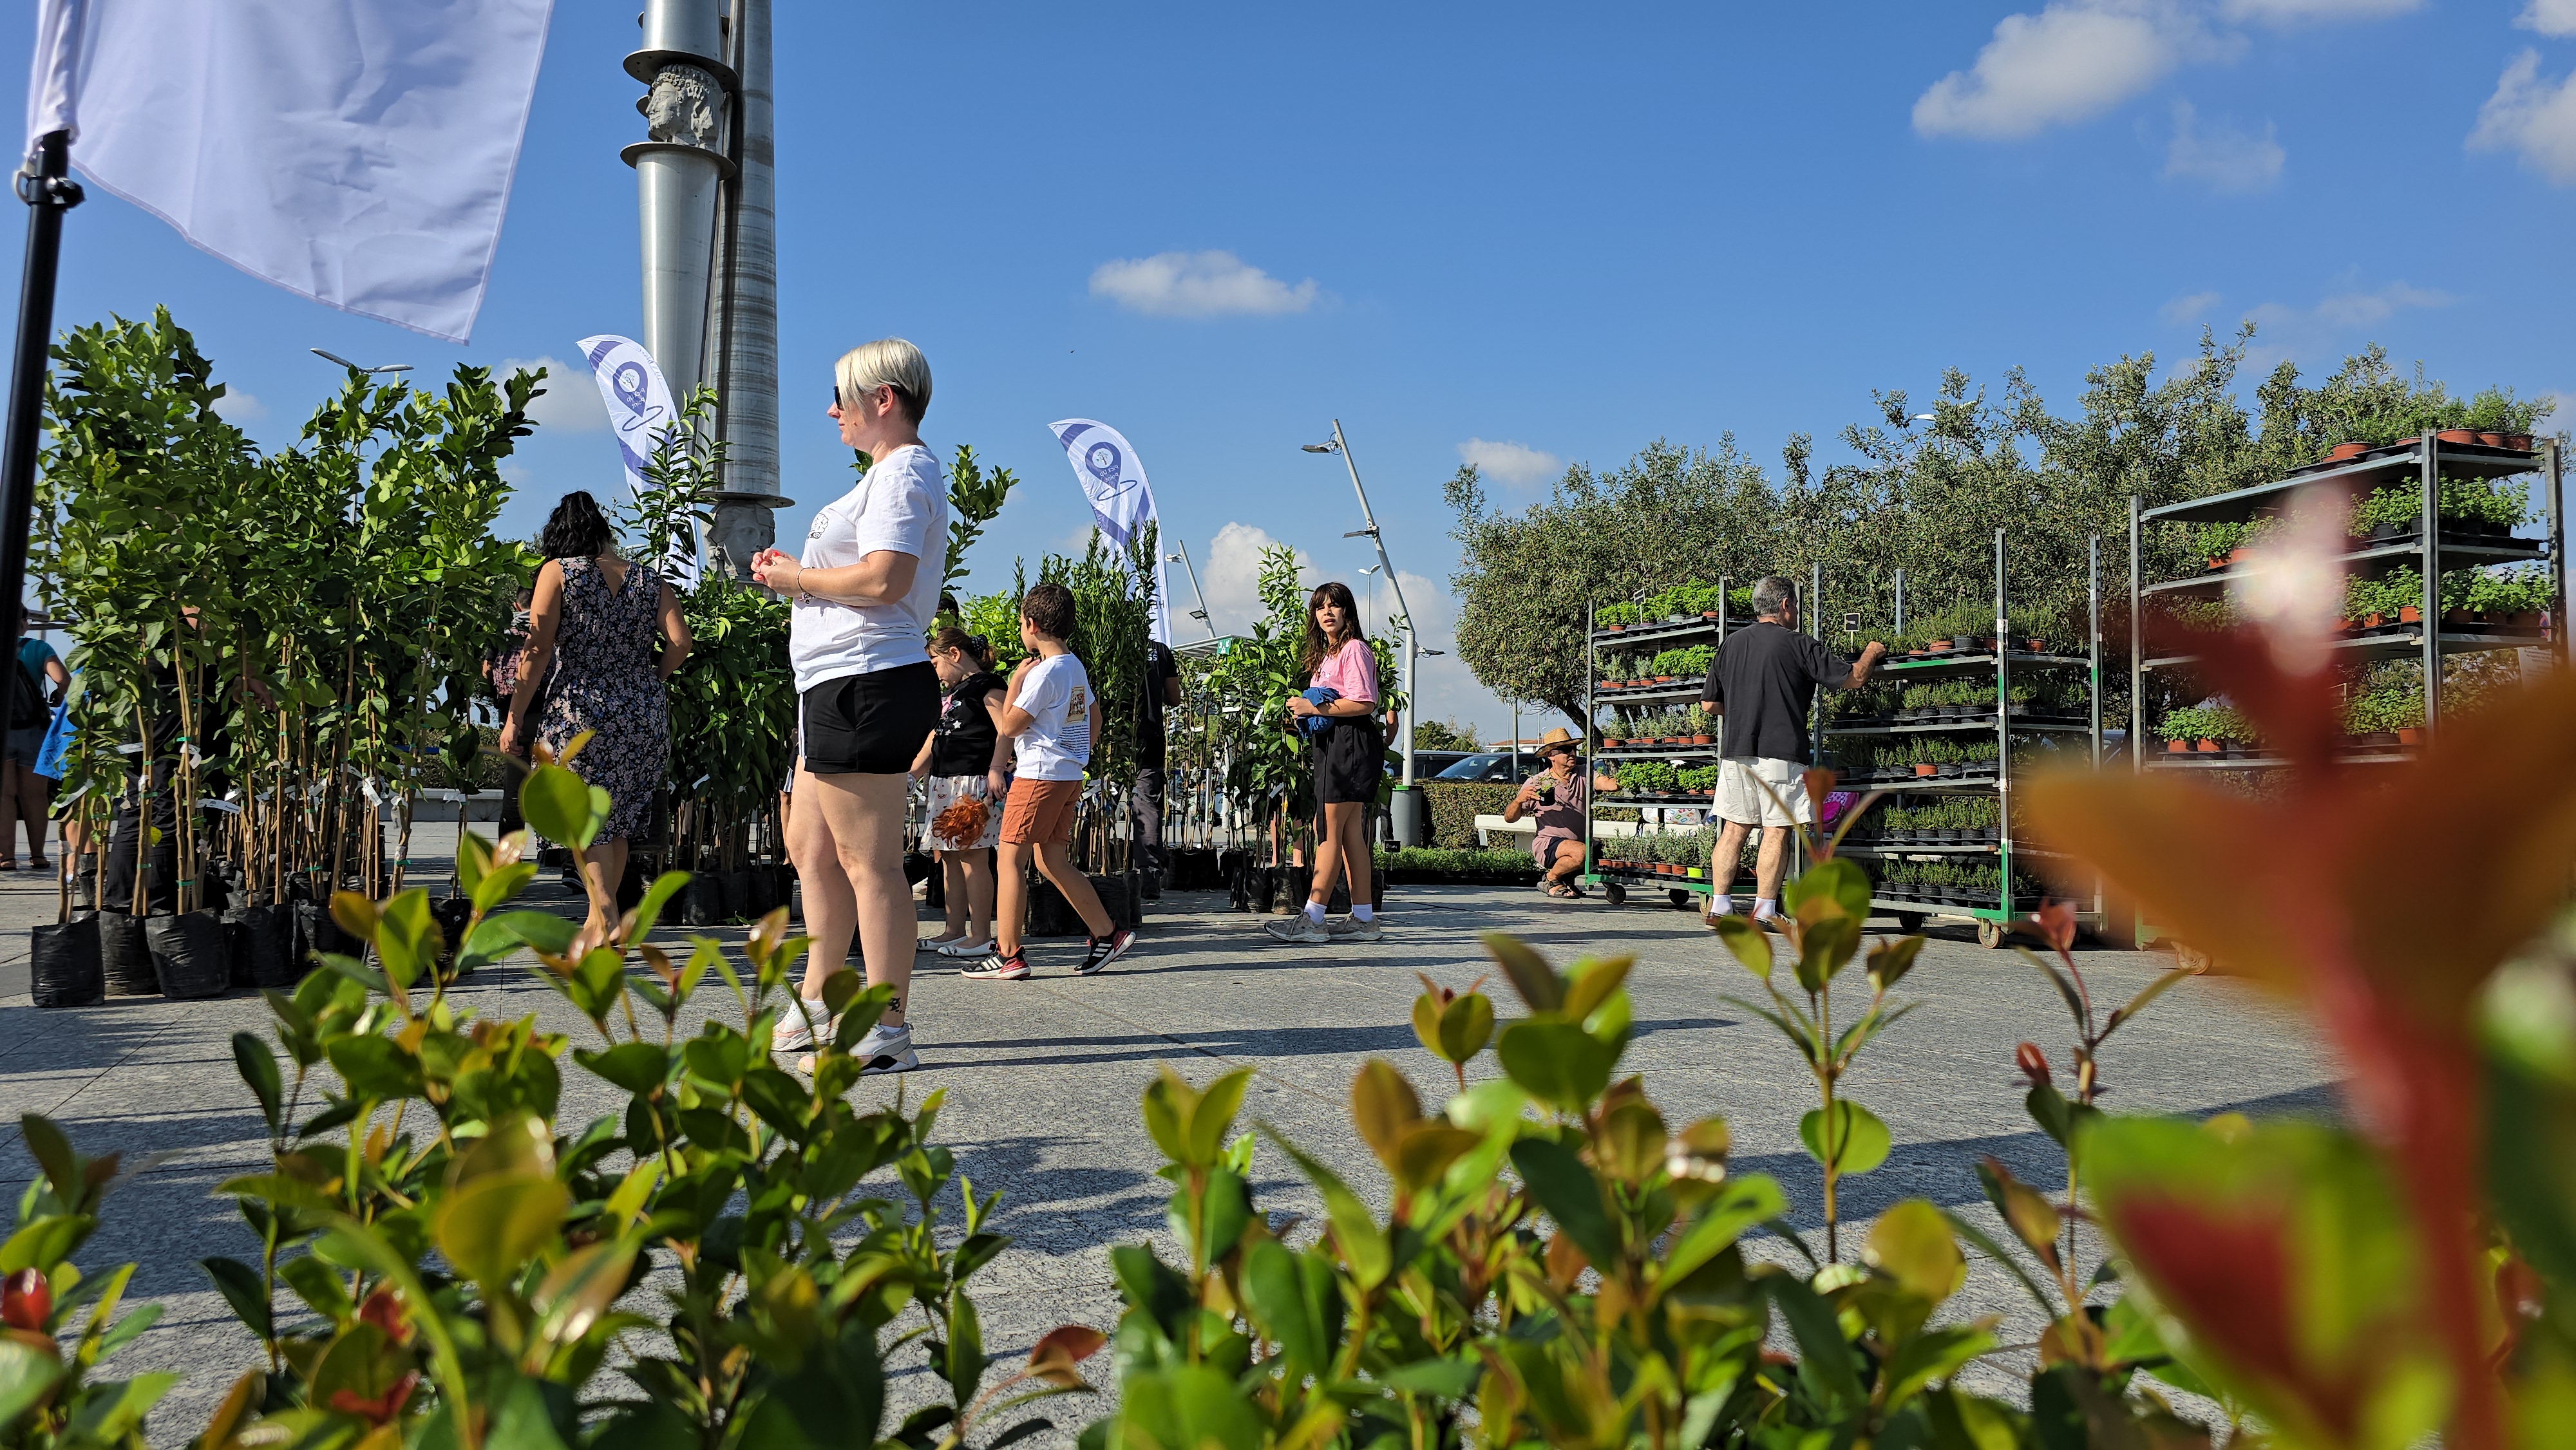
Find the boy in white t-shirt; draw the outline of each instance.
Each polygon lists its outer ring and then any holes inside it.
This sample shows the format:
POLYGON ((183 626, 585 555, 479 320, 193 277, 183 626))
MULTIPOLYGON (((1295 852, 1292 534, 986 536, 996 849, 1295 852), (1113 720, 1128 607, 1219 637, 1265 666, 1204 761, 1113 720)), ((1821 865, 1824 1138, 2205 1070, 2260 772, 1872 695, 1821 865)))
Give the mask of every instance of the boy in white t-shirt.
POLYGON ((1133 943, 1134 930, 1116 927, 1085 875, 1073 867, 1068 849, 1088 758, 1101 718, 1084 666, 1065 643, 1075 624, 1074 600, 1064 585, 1041 582, 1023 597, 1020 626, 1023 645, 1034 652, 1015 669, 1006 689, 985 696, 999 734, 1013 741, 1017 766, 1004 809, 998 852, 994 955, 963 977, 979 980, 1019 980, 1030 974, 1020 938, 1026 915, 1026 869, 1034 852, 1037 867, 1084 920, 1089 937, 1087 954, 1076 974, 1094 975, 1125 954, 1133 943))

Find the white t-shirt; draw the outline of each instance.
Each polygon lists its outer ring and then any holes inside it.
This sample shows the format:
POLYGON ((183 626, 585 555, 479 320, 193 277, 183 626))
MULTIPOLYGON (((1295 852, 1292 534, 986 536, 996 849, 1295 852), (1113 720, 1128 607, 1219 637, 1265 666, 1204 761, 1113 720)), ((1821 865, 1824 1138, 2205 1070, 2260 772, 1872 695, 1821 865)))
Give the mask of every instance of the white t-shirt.
POLYGON ((1010 703, 1034 717, 1028 730, 1015 738, 1016 775, 1037 780, 1066 781, 1082 779, 1091 746, 1089 718, 1092 691, 1081 660, 1069 653, 1040 657, 1023 677, 1018 695, 1010 703))
POLYGON ((938 461, 924 446, 906 445, 875 461, 851 493, 817 511, 799 562, 807 568, 837 568, 858 564, 870 553, 890 550, 912 556, 919 563, 910 590, 899 602, 854 605, 815 600, 794 601, 789 651, 800 693, 821 682, 926 661, 924 635, 935 613, 941 581, 932 556, 941 553, 948 518, 944 482, 938 461))

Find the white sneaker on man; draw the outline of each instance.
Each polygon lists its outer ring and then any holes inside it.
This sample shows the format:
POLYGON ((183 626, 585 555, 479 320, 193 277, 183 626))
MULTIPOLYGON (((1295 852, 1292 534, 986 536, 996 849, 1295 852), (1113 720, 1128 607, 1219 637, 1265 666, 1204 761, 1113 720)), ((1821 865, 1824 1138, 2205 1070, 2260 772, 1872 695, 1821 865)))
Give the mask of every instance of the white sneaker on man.
POLYGON ((1324 924, 1302 911, 1290 917, 1265 923, 1265 929, 1280 942, 1299 944, 1330 944, 1335 938, 1324 924))

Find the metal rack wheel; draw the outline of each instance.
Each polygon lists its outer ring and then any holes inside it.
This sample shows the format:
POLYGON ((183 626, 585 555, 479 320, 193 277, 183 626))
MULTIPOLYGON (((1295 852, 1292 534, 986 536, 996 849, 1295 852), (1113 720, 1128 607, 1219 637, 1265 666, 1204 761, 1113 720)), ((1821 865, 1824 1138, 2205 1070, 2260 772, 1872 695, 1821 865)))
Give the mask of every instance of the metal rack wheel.
POLYGON ((2175 944, 2176 965, 2195 974, 2206 974, 2215 964, 2208 953, 2193 947, 2175 944))
POLYGON ((1980 947, 1988 949, 1996 949, 2002 945, 2005 934, 2003 923, 1982 919, 1977 922, 1977 941, 1980 947))
POLYGON ((1605 901, 1612 906, 1624 905, 1627 893, 1624 886, 1615 882, 1604 884, 1603 891, 1605 901))
POLYGON ((1691 906, 1692 893, 1685 889, 1676 888, 1669 892, 1670 904, 1677 909, 1686 909, 1691 906))
POLYGON ((1895 914, 1901 932, 1908 935, 1921 933, 1926 921, 1926 914, 1919 912, 1900 911, 1895 914))

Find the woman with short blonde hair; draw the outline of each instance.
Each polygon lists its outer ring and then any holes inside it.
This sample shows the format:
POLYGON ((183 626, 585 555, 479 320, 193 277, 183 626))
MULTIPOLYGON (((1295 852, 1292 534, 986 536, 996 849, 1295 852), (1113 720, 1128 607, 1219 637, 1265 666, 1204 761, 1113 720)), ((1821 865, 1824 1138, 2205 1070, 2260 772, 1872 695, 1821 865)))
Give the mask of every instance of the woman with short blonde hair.
POLYGON ((800 1006, 772 1036, 778 1050, 798 1050, 831 1034, 822 983, 841 967, 855 934, 870 984, 892 986, 895 999, 852 1051, 866 1073, 902 1072, 919 1065, 905 1011, 917 928, 902 868, 906 792, 911 766, 939 720, 941 685, 923 644, 940 591, 939 554, 947 525, 945 481, 939 462, 922 443, 917 430, 931 396, 930 368, 917 347, 898 338, 866 343, 838 359, 831 409, 843 445, 865 452, 872 462, 855 489, 817 512, 800 557, 765 549, 751 563, 756 580, 793 601, 789 651, 800 696, 800 749, 787 844, 799 872, 810 944, 800 1006))

